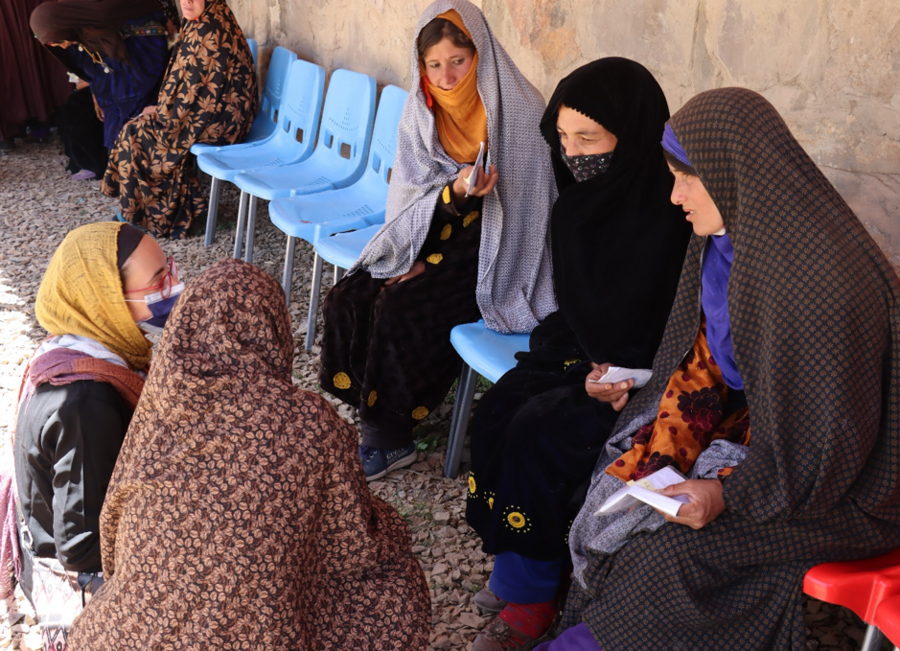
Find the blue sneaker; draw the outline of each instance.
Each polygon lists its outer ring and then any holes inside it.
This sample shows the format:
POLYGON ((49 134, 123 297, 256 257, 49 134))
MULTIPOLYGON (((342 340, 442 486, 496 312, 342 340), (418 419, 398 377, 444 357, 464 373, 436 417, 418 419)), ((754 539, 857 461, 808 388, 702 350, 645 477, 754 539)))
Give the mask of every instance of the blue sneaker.
POLYGON ((359 445, 359 454, 367 481, 372 481, 382 478, 391 471, 409 466, 415 462, 417 456, 414 442, 404 447, 396 449, 373 448, 365 445, 359 445))

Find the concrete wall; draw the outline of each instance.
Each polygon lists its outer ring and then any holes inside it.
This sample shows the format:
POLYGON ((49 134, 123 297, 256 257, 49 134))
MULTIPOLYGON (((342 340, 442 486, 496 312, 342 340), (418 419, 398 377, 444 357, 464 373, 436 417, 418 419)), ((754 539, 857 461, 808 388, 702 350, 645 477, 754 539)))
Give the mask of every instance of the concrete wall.
MULTIPOLYGON (((524 73, 548 97, 561 77, 581 64, 603 56, 622 55, 644 63, 656 76, 667 95, 672 112, 698 91, 729 85, 745 86, 763 93, 781 112, 797 137, 900 267, 900 14, 896 0, 591 0, 477 0, 497 36, 524 73)), ((408 59, 414 27, 425 0, 229 0, 245 31, 266 46, 283 45, 330 70, 346 67, 373 75, 380 82, 410 87, 408 59)))

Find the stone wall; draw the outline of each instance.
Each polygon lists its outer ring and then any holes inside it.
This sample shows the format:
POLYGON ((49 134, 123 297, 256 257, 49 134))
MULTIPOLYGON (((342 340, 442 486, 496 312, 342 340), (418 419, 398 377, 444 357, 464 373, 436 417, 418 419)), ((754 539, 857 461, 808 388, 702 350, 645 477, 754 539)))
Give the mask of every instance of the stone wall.
MULTIPOLYGON (((900 262, 900 12, 895 0, 537 0, 477 0, 496 35, 527 77, 548 97, 561 77, 581 64, 603 56, 622 55, 646 64, 661 83, 673 112, 698 91, 729 85, 745 86, 763 93, 781 112, 797 137, 899 266, 900 262)), ((428 0, 229 0, 246 33, 265 46, 283 45, 330 70, 343 66, 373 75, 380 84, 393 83, 408 88, 411 38, 419 13, 428 0)))

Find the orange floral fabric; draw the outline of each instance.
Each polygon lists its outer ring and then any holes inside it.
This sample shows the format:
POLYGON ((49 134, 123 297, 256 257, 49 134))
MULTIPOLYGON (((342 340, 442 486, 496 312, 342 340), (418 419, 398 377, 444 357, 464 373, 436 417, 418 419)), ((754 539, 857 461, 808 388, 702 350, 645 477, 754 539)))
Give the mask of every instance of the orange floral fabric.
POLYGON ((206 6, 198 20, 183 22, 158 100, 157 114, 136 116, 124 126, 110 154, 110 160, 101 188, 105 195, 119 199, 118 206, 125 220, 148 229, 156 236, 169 236, 176 240, 184 238, 193 219, 201 217, 207 211, 207 203, 197 179, 188 163, 190 147, 195 143, 225 145, 240 142, 249 131, 259 106, 256 75, 251 53, 243 33, 225 0, 206 0, 206 6))
MULTIPOLYGON (((683 474, 689 472, 700 453, 709 447, 713 440, 724 438, 741 445, 750 445, 750 424, 748 408, 744 407, 725 418, 723 413, 729 390, 708 346, 703 322, 693 346, 670 379, 660 404, 657 419, 638 430, 633 439, 633 448, 607 467, 605 472, 626 482, 642 478, 666 466, 676 465, 683 474)), ((720 471, 718 476, 725 477, 732 471, 728 468, 720 471)))
POLYGON ((70 645, 75 651, 104 649, 272 651, 373 649, 402 651, 425 649, 431 618, 429 593, 421 567, 412 554, 409 527, 397 511, 369 492, 357 453, 357 433, 322 396, 294 388, 291 378, 293 347, 290 320, 280 286, 263 270, 230 258, 214 266, 190 284, 172 312, 113 474, 101 515, 102 566, 107 580, 72 626, 70 645))

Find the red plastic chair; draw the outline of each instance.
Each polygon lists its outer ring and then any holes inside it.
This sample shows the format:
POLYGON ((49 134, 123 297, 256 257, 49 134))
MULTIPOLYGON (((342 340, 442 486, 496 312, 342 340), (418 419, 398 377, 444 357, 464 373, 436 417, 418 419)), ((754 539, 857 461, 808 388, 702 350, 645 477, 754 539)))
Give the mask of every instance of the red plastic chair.
MULTIPOLYGON (((876 621, 876 612, 880 603, 892 597, 900 596, 900 549, 883 556, 855 561, 825 563, 812 568, 805 576, 803 589, 807 595, 828 603, 835 604, 849 608, 869 625, 860 651, 875 651, 879 649, 884 635, 876 621)), ((898 630, 900 630, 900 619, 898 619, 898 630)))
POLYGON ((895 651, 900 647, 900 595, 883 600, 877 607, 874 620, 875 624, 883 633, 895 646, 895 651))

